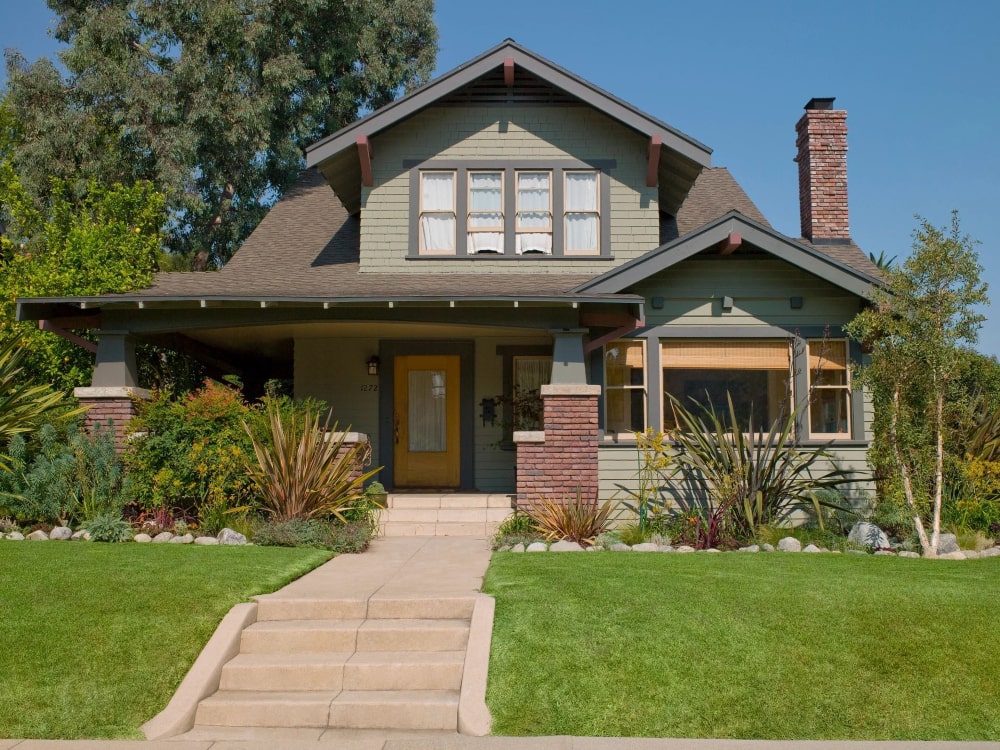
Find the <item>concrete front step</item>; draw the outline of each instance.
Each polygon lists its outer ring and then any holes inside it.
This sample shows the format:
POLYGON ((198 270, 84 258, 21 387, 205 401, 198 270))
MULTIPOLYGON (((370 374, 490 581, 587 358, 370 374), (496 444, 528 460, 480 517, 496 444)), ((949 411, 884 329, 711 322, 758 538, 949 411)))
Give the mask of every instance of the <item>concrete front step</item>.
POLYGON ((428 494, 393 493, 389 495, 386 509, 381 512, 380 531, 385 537, 416 536, 465 536, 485 538, 493 534, 500 523, 510 515, 514 496, 505 494, 460 494, 456 493, 428 494))
POLYGON ((465 651, 437 651, 433 652, 359 652, 353 655, 344 666, 343 679, 343 689, 349 691, 386 691, 459 690, 461 686, 465 655, 465 651))
POLYGON ((197 710, 195 722, 199 727, 204 725, 234 727, 329 727, 330 705, 341 692, 337 691, 284 692, 280 691, 220 691, 201 701, 197 710))
POLYGON ((341 691, 344 686, 345 665, 351 657, 351 653, 328 653, 305 652, 301 653, 241 653, 223 666, 219 688, 223 691, 341 691))
POLYGON ((360 652, 413 651, 464 651, 467 645, 470 625, 468 620, 446 619, 393 619, 391 620, 366 620, 357 632, 356 650, 360 652))
POLYGON ((457 730, 457 720, 459 692, 452 690, 435 691, 343 691, 331 704, 329 714, 329 727, 358 729, 390 727, 398 729, 424 729, 457 730))
POLYGON ((305 620, 267 621, 254 623, 242 632, 240 653, 274 653, 329 652, 352 652, 356 649, 358 631, 364 621, 359 619, 349 620, 305 620))
POLYGON ((257 621, 324 620, 349 620, 415 618, 471 619, 475 601, 472 596, 424 598, 391 597, 364 599, 346 599, 326 600, 311 598, 296 598, 263 596, 258 599, 258 610, 257 621))

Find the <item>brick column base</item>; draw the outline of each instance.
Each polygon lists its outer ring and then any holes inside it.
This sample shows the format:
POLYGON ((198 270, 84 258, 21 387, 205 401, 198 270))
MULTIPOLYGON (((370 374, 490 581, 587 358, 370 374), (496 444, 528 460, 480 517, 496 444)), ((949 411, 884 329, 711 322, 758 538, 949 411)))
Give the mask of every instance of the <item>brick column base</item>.
MULTIPOLYGON (((351 482, 359 477, 371 463, 371 451, 369 445, 369 438, 367 434, 355 432, 347 432, 345 438, 338 451, 338 459, 347 454, 356 444, 362 444, 368 448, 368 450, 362 449, 360 456, 362 460, 356 461, 354 466, 350 475, 351 482)), ((338 440, 343 433, 338 432, 336 433, 328 433, 328 439, 338 440)))
POLYGON ((74 395, 83 406, 90 406, 84 417, 84 424, 92 434, 99 425, 102 430, 106 430, 110 427, 113 431, 116 449, 120 452, 124 449, 128 436, 127 424, 137 414, 137 402, 150 399, 149 390, 133 387, 81 387, 74 390, 74 395))
POLYGON ((598 399, 601 391, 600 386, 582 385, 545 385, 540 389, 543 400, 543 431, 514 432, 516 448, 516 483, 518 504, 531 503, 541 498, 554 499, 575 497, 579 490, 584 500, 596 500, 598 493, 598 399))

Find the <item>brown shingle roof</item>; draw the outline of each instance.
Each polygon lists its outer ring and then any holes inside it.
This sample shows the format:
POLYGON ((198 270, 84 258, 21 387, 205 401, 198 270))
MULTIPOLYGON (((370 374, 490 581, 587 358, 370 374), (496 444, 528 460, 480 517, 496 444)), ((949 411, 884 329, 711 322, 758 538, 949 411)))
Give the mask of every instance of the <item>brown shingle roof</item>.
POLYGON ((676 221, 679 234, 683 235, 716 219, 732 210, 736 210, 751 219, 770 228, 769 222, 725 167, 703 169, 677 213, 676 221))

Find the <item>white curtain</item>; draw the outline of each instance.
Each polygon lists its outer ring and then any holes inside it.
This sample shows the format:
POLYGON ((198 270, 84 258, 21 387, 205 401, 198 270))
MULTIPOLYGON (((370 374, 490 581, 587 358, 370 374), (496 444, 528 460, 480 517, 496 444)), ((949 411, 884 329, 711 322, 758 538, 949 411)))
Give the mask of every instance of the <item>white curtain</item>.
POLYGON ((530 212, 541 212, 547 214, 550 210, 550 190, 551 174, 546 172, 519 172, 517 176, 517 209, 519 213, 530 212))
POLYGON ((566 193, 565 198, 565 250, 570 251, 599 251, 598 231, 599 226, 598 205, 598 176, 596 172, 568 172, 565 176, 566 193))
POLYGON ((420 226, 422 238, 422 249, 426 251, 455 251, 455 235, 456 223, 454 215, 442 214, 424 214, 420 220, 420 226))
POLYGON ((438 251, 455 252, 456 231, 455 204, 455 174, 450 172, 429 172, 421 174, 421 209, 420 226, 422 249, 431 252, 438 251))
MULTIPOLYGON (((504 234, 501 232, 468 232, 467 249, 468 254, 487 253, 502 253, 504 250, 504 234)), ((470 216, 470 226, 473 226, 472 220, 470 216)))
POLYGON ((422 180, 421 211, 454 211, 455 199, 455 174, 450 172, 428 172, 421 175, 422 180))
POLYGON ((570 213, 565 216, 565 247, 567 251, 595 251, 599 250, 598 239, 598 217, 593 214, 570 213))
POLYGON ((408 447, 410 452, 438 452, 447 450, 446 372, 438 370, 411 370, 408 374, 408 447))
POLYGON ((485 211, 502 213, 502 178, 500 173, 470 173, 469 177, 470 183, 470 211, 475 212, 485 211))
POLYGON ((565 207, 566 212, 598 212, 597 191, 597 174, 593 172, 568 172, 565 174, 566 182, 565 207))

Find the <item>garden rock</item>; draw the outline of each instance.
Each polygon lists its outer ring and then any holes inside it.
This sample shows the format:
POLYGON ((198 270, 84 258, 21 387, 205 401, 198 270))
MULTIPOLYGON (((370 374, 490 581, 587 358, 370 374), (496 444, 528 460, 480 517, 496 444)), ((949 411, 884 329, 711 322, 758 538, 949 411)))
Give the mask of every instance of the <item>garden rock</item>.
POLYGON ((876 550, 873 554, 877 556, 896 556, 895 552, 888 550, 876 550))
POLYGON ((681 545, 677 547, 676 546, 675 551, 679 553, 690 553, 695 551, 693 547, 686 545, 681 545))
POLYGON ((152 543, 167 543, 171 541, 174 537, 173 533, 165 531, 158 534, 152 538, 152 543))
POLYGON ((763 543, 765 544, 761 545, 761 550, 765 552, 774 552, 776 548, 772 545, 768 543, 763 543))
POLYGON ((543 552, 547 551, 547 545, 543 542, 533 542, 527 546, 525 550, 527 552, 543 552))
POLYGON ((877 525, 864 521, 859 521, 854 524, 848 536, 848 541, 857 544, 871 548, 888 548, 890 544, 888 537, 877 525))
POLYGON ((89 541, 90 537, 89 532, 85 529, 80 529, 72 534, 71 539, 73 541, 78 541, 80 540, 89 541))
POLYGON ((675 548, 669 544, 664 544, 657 547, 657 552, 674 552, 675 548))
POLYGON ((976 558, 980 557, 980 552, 973 550, 963 550, 962 552, 966 559, 976 558))
POLYGON ((190 544, 194 542, 194 537, 190 534, 185 534, 180 536, 176 536, 170 539, 169 543, 174 544, 190 544))
POLYGON ((817 546, 813 544, 808 544, 802 551, 806 553, 818 553, 824 551, 817 546))
POLYGON ((780 540, 779 541, 777 546, 780 551, 789 552, 801 552, 802 546, 799 540, 793 537, 785 537, 780 540))
POLYGON ((897 556, 904 558, 919 558, 920 554, 916 552, 910 551, 900 551, 897 556))
POLYGON ((1000 547, 993 547, 988 549, 984 550, 980 553, 980 557, 991 557, 1000 556, 1000 547))
POLYGON ((247 544, 247 540, 246 536, 229 528, 223 528, 216 537, 220 545, 243 545, 247 544))
POLYGON ((216 545, 220 544, 219 540, 215 537, 209 536, 203 536, 195 539, 194 543, 198 545, 216 545))
POLYGON ((522 542, 513 546, 510 551, 517 553, 521 553, 525 552, 525 546, 522 542))
POLYGON ((944 553, 950 553, 960 551, 956 536, 953 534, 941 534, 939 538, 938 549, 938 555, 939 557, 944 553))
POLYGON ((48 534, 41 530, 36 530, 28 535, 28 540, 37 541, 48 540, 49 538, 48 534))
POLYGON ((566 540, 561 540, 552 544, 549 550, 553 552, 574 552, 583 551, 584 548, 579 544, 575 542, 566 540))
POLYGON ((942 554, 939 552, 936 559, 953 560, 965 560, 966 558, 964 554, 959 550, 956 551, 948 552, 942 554))
POLYGON ((658 545, 650 542, 637 544, 632 546, 632 551, 641 552, 654 552, 658 550, 658 545))
POLYGON ((73 534, 72 530, 70 528, 63 526, 53 528, 49 535, 49 539, 63 541, 70 540, 73 534))
POLYGON ((587 552, 596 552, 600 550, 595 546, 592 546, 587 548, 586 549, 587 552))
POLYGON ((135 535, 134 540, 137 543, 150 543, 153 541, 151 536, 145 533, 139 533, 135 535))
POLYGON ((739 549, 740 552, 744 552, 755 553, 760 551, 760 546, 755 544, 756 545, 752 545, 745 547, 739 549))
POLYGON ((25 538, 23 534, 19 532, 15 531, 16 532, 11 532, 7 535, 7 539, 13 541, 23 541, 25 538))
POLYGON ((629 545, 622 543, 615 543, 610 546, 609 550, 618 552, 629 551, 632 549, 629 545))

